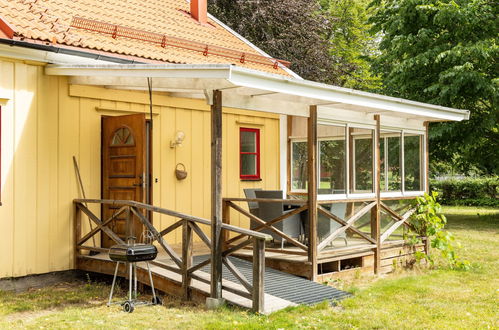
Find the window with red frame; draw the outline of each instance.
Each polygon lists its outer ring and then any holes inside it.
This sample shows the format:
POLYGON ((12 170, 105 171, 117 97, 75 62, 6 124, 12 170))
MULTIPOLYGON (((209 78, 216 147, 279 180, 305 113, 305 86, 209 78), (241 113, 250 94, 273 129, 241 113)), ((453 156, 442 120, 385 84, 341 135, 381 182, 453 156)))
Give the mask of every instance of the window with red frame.
POLYGON ((240 179, 245 180, 260 180, 260 130, 251 128, 240 128, 240 179))

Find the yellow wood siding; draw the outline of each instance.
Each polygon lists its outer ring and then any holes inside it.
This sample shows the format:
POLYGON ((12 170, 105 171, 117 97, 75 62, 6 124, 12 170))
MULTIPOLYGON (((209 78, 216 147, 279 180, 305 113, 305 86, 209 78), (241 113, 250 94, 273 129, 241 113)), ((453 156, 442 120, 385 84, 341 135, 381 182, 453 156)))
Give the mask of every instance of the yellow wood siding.
MULTIPOLYGON (((101 154, 100 135, 101 115, 119 115, 149 111, 147 93, 134 91, 122 91, 86 86, 69 85, 66 78, 45 76, 43 66, 35 63, 1 58, 0 63, 0 98, 9 100, 2 108, 2 158, 0 224, 2 228, 0 278, 70 269, 72 265, 73 223, 72 198, 81 197, 74 170, 72 156, 78 159, 87 198, 101 198, 101 154)), ((194 100, 171 97, 164 94, 155 94, 153 113, 153 204, 206 218, 210 217, 210 111, 204 100, 194 100), (184 163, 189 174, 185 180, 177 181, 174 172, 176 163, 184 163), (170 142, 180 129, 186 137, 181 147, 170 148, 170 142)), ((235 109, 223 109, 223 196, 243 196, 243 189, 251 187, 279 189, 279 117, 266 113, 248 112, 235 109), (261 129, 261 182, 242 182, 239 178, 239 127, 252 127, 261 129)), ((156 226, 163 228, 172 223, 173 219, 158 216, 153 220, 156 226)), ((178 232, 167 236, 169 243, 179 242, 182 234, 178 232)), ((233 215, 232 224, 249 227, 247 222, 233 215)), ((93 211, 100 214, 99 207, 92 206, 93 211)))

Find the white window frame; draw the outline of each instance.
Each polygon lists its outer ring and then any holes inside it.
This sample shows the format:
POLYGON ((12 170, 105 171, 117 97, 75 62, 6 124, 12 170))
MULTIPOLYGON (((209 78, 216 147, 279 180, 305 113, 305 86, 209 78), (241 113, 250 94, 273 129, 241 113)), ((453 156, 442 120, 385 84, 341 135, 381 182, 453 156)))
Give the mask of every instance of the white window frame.
MULTIPOLYGON (((392 133, 396 136, 400 136, 400 160, 401 182, 401 190, 397 191, 384 191, 382 186, 380 193, 381 197, 410 197, 422 196, 427 189, 426 185, 427 181, 426 164, 426 131, 401 128, 399 127, 388 127, 382 126, 381 131, 392 133), (417 135, 420 137, 420 170, 422 183, 419 185, 424 189, 417 191, 405 191, 405 141, 404 139, 406 134, 417 135)), ((349 157, 350 149, 352 147, 353 159, 355 163, 355 143, 350 144, 349 134, 350 128, 368 129, 373 131, 373 142, 376 127, 368 124, 362 124, 334 121, 320 120, 317 124, 340 127, 344 127, 345 131, 345 188, 346 194, 321 194, 317 196, 318 200, 346 200, 352 198, 374 198, 376 180, 375 176, 376 170, 376 164, 375 153, 376 143, 373 143, 373 148, 372 152, 373 158, 373 192, 369 193, 354 193, 352 191, 355 186, 355 166, 353 166, 351 175, 353 175, 353 187, 350 186, 350 161, 349 157)), ((293 143, 298 142, 307 142, 307 139, 303 137, 294 137, 290 136, 289 140, 291 144, 290 153, 290 184, 289 191, 292 193, 306 193, 308 189, 293 189, 293 143)), ((318 138, 317 148, 318 162, 317 179, 318 189, 320 186, 320 141, 335 140, 341 139, 326 136, 318 138)), ((387 168, 388 162, 388 158, 387 145, 385 145, 385 188, 388 184, 387 168)), ((386 134, 382 139, 380 136, 380 143, 387 143, 386 134)))

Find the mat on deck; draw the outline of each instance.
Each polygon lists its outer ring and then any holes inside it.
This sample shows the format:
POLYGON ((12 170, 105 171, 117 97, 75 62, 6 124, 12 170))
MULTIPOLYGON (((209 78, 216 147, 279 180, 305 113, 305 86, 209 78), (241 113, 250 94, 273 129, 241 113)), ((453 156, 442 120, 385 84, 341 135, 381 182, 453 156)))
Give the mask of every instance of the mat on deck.
MULTIPOLYGON (((267 267, 266 266, 264 281, 265 293, 290 301, 297 304, 315 304, 326 300, 331 301, 337 301, 351 296, 352 294, 290 274, 267 267)), ((230 260, 245 277, 252 284, 252 263, 235 257, 229 257, 230 260)), ((223 279, 238 283, 238 280, 224 265, 222 275, 223 279)), ((206 260, 209 256, 206 255, 202 256, 195 256, 193 262, 196 265, 206 260)), ((200 269, 207 273, 211 273, 211 264, 200 269)))

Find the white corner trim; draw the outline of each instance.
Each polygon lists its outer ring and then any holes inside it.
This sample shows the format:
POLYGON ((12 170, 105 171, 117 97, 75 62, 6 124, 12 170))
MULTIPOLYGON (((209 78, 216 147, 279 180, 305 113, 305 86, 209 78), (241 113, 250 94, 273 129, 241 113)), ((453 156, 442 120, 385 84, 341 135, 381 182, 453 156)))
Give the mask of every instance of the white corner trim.
MULTIPOLYGON (((264 56, 269 58, 273 58, 271 56, 259 48, 241 35, 232 29, 224 23, 209 13, 208 12, 208 17, 210 18, 222 27, 255 50, 264 56)), ((289 74, 294 78, 299 79, 304 79, 301 77, 293 71, 285 66, 279 62, 278 66, 289 74)))
POLYGON ((287 150, 287 116, 283 115, 279 115, 279 132, 280 130, 279 139, 280 139, 279 144, 279 151, 280 159, 279 157, 280 179, 280 187, 283 192, 287 193, 287 163, 288 159, 287 150))

